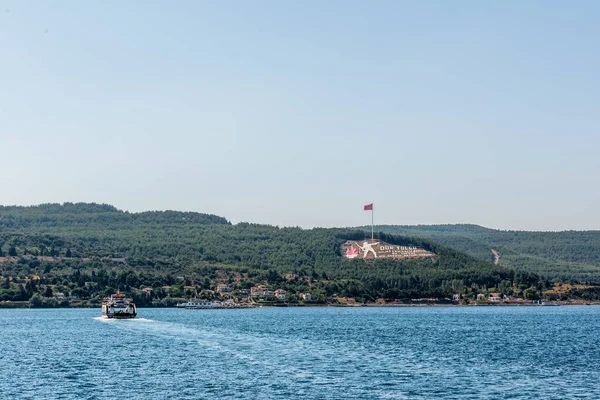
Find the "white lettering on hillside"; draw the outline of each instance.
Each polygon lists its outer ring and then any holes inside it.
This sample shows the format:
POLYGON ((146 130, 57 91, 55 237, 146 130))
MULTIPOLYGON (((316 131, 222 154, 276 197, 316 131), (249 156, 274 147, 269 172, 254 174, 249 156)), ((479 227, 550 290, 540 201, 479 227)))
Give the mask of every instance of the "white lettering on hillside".
POLYGON ((393 245, 385 243, 368 240, 363 242, 348 241, 344 246, 346 250, 345 258, 382 258, 401 259, 418 258, 435 257, 435 253, 426 250, 416 246, 409 246, 393 245))

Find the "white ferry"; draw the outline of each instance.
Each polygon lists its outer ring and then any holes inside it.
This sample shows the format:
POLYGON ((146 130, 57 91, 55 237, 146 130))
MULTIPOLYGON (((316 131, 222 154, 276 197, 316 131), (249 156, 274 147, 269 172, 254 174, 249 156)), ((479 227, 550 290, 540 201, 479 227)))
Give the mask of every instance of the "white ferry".
POLYGON ((136 306, 131 298, 126 298, 124 294, 116 293, 108 298, 104 298, 102 304, 102 317, 110 319, 128 319, 135 318, 137 314, 136 306))
POLYGON ((192 309, 204 309, 219 308, 222 306, 221 302, 202 301, 198 300, 191 300, 185 303, 180 303, 175 306, 179 308, 192 309))
POLYGON ((190 309, 221 309, 225 308, 229 309, 234 308, 253 308, 257 306, 250 304, 239 304, 235 302, 231 299, 222 302, 218 301, 196 300, 191 300, 185 303, 180 303, 175 306, 179 308, 190 309))

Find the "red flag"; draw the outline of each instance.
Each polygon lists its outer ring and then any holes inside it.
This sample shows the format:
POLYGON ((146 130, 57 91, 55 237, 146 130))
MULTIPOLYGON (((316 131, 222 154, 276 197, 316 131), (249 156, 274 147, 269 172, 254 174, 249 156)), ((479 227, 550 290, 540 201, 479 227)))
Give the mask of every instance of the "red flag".
POLYGON ((365 212, 367 210, 373 210, 373 203, 365 205, 364 204, 364 208, 365 212))

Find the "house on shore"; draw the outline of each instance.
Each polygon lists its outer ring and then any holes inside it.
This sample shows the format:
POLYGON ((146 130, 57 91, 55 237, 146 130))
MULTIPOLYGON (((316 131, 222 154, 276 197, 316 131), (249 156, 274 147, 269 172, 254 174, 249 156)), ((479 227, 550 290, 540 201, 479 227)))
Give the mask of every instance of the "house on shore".
MULTIPOLYGON (((259 285, 250 289, 250 293, 251 297, 255 297, 262 298, 267 297, 276 296, 277 291, 272 291, 265 286, 263 285, 259 285)), ((285 295, 285 291, 283 291, 284 296, 285 295)))
POLYGON ((226 284, 218 284, 216 290, 217 292, 221 293, 230 292, 231 290, 231 288, 226 284))
POLYGON ((250 295, 253 297, 260 297, 264 296, 264 287, 260 286, 257 286, 251 287, 250 291, 250 295))
POLYGON ((493 293, 489 295, 489 300, 493 302, 498 302, 502 301, 502 295, 499 293, 493 293))

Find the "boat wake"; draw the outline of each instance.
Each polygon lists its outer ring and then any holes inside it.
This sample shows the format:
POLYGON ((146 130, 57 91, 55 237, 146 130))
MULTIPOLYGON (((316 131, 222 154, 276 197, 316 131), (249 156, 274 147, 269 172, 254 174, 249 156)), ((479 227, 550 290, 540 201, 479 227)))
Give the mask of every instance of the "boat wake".
POLYGON ((137 322, 158 322, 156 321, 151 319, 141 318, 138 318, 134 319, 130 319, 130 321, 137 322))
POLYGON ((93 319, 97 321, 109 323, 117 322, 121 323, 127 321, 127 323, 136 323, 138 322, 145 323, 158 322, 155 320, 143 318, 127 319, 121 319, 119 320, 115 319, 111 319, 100 316, 98 317, 94 317, 93 319))
MULTIPOLYGON (((274 375, 292 375, 300 379, 308 380, 316 384, 323 383, 321 378, 307 370, 290 365, 282 367, 280 363, 261 356, 269 349, 285 354, 289 351, 290 345, 286 340, 271 337, 267 338, 250 334, 220 329, 205 329, 198 327, 191 327, 178 323, 160 321, 142 318, 119 320, 108 319, 97 317, 93 319, 103 322, 110 323, 112 327, 132 333, 161 337, 172 341, 201 346, 211 353, 227 354, 228 359, 234 359, 253 368, 267 369, 274 375)), ((306 346, 307 354, 315 347, 314 343, 306 346)), ((320 353, 326 354, 326 350, 320 353)))

